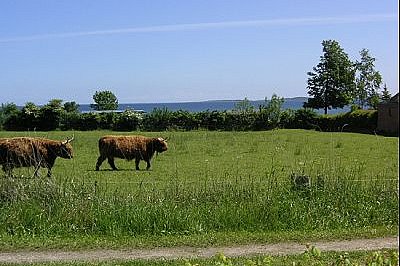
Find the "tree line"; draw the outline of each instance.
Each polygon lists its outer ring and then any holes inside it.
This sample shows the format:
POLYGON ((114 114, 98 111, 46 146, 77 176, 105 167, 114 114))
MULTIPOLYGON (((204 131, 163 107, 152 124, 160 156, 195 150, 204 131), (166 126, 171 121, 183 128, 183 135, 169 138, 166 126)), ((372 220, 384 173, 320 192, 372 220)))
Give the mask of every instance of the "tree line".
POLYGON ((223 111, 209 110, 198 112, 191 112, 183 110, 172 111, 165 108, 155 109, 148 113, 139 113, 134 110, 126 110, 122 112, 98 112, 80 113, 75 102, 67 102, 62 105, 62 100, 56 99, 43 106, 39 107, 32 103, 27 103, 22 109, 13 104, 3 104, 0 109, 0 127, 5 130, 16 131, 89 130, 97 130, 102 129, 120 131, 156 131, 177 130, 181 131, 202 130, 240 131, 261 130, 269 130, 277 128, 288 128, 311 129, 326 131, 347 131, 373 133, 376 128, 377 122, 377 110, 358 110, 342 114, 332 115, 320 115, 315 110, 308 108, 296 109, 283 109, 284 98, 274 95, 269 99, 265 99, 264 103, 255 108, 251 105, 249 100, 245 99, 237 103, 233 109, 223 111))

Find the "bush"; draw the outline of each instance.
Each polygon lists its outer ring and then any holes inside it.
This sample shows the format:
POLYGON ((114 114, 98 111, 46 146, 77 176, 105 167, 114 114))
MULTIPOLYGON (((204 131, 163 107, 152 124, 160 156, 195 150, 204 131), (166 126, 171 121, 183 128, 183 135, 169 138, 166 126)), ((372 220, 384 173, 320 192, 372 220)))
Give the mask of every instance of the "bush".
POLYGON ((198 119, 200 128, 206 129, 209 130, 221 130, 225 125, 226 111, 221 112, 217 111, 211 111, 207 110, 207 111, 200 112, 196 114, 196 118, 198 119))
POLYGON ((100 121, 100 117, 99 114, 91 112, 92 113, 86 113, 80 114, 77 125, 77 129, 80 130, 84 131, 87 130, 95 130, 99 128, 100 121))
POLYGON ((179 111, 173 112, 171 113, 170 122, 170 128, 172 129, 179 130, 183 130, 187 131, 191 130, 195 130, 199 128, 199 122, 196 117, 194 113, 191 113, 187 111, 181 110, 177 110, 179 111))
POLYGON ((170 121, 173 113, 166 108, 161 109, 156 107, 153 111, 143 116, 142 125, 143 130, 148 131, 163 131, 167 130, 170 126, 170 121))
POLYGON ((21 121, 21 111, 16 112, 6 117, 3 124, 3 128, 6 130, 11 131, 18 131, 25 130, 25 128, 21 121))
POLYGON ((81 114, 77 112, 65 112, 61 115, 60 122, 60 129, 63 130, 72 130, 76 129, 77 130, 83 127, 81 126, 80 125, 80 120, 81 114))
POLYGON ((371 133, 375 131, 377 127, 377 122, 378 114, 377 110, 357 110, 355 111, 350 113, 346 113, 344 116, 346 124, 348 124, 349 125, 344 128, 345 132, 346 130, 354 132, 369 133, 371 133))
POLYGON ((56 129, 60 128, 60 123, 62 115, 64 112, 62 109, 58 108, 53 108, 50 106, 46 105, 39 110, 38 120, 37 125, 39 130, 46 131, 56 130, 56 129))
POLYGON ((322 115, 318 117, 317 122, 320 128, 324 131, 343 131, 352 132, 367 133, 371 133, 375 131, 377 126, 377 110, 356 110, 348 113, 333 115, 322 115))
POLYGON ((127 110, 122 113, 114 116, 114 124, 112 125, 112 129, 118 131, 134 131, 138 129, 140 122, 141 118, 139 114, 131 110, 127 110))
POLYGON ((305 108, 301 108, 303 109, 298 109, 294 111, 293 112, 289 111, 285 114, 283 119, 281 123, 282 126, 286 128, 310 129, 314 129, 318 128, 317 121, 318 115, 313 109, 305 108))
POLYGON ((283 111, 282 111, 280 120, 279 127, 284 128, 293 128, 293 126, 295 123, 295 113, 296 111, 292 109, 288 109, 283 111))

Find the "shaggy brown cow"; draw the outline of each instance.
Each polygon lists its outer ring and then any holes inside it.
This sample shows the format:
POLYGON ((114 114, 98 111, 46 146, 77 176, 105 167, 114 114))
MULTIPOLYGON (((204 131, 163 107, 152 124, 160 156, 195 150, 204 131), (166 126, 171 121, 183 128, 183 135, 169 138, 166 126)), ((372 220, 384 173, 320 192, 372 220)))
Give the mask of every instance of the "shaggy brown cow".
POLYGON ((147 171, 151 166, 150 161, 156 151, 160 153, 165 151, 168 149, 166 141, 162 138, 153 138, 141 136, 105 136, 99 139, 99 149, 100 155, 98 158, 96 166, 96 171, 98 171, 102 163, 106 159, 108 159, 108 162, 113 170, 117 170, 114 162, 114 158, 120 158, 128 160, 132 160, 135 159, 136 170, 139 170, 139 164, 140 160, 144 160, 147 164, 147 171))
POLYGON ((28 167, 32 166, 35 167, 34 175, 37 176, 39 168, 43 167, 48 169, 47 176, 51 177, 51 169, 53 166, 57 157, 69 159, 73 157, 73 150, 70 143, 74 138, 63 141, 57 141, 43 138, 21 137, 17 137, 13 138, 0 138, 0 164, 2 165, 3 171, 11 176, 13 168, 18 167, 28 167))

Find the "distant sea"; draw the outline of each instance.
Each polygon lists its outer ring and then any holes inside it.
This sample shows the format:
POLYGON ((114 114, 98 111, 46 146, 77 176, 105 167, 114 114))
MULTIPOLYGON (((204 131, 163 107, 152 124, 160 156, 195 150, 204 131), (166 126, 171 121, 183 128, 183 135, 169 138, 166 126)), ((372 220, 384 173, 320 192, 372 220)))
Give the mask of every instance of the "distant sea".
MULTIPOLYGON (((234 109, 236 104, 242 100, 209 100, 211 101, 187 102, 181 102, 159 103, 125 103, 119 104, 118 109, 122 111, 128 109, 137 110, 141 110, 145 112, 150 112, 157 108, 157 109, 161 109, 166 108, 171 111, 175 111, 182 110, 190 112, 211 111, 219 111, 230 110, 234 109)), ((308 98, 304 97, 296 97, 294 98, 285 98, 282 108, 285 109, 291 109, 295 110, 303 107, 303 103, 307 101, 308 98)), ((90 104, 80 104, 79 108, 81 112, 88 112, 92 111, 90 104)), ((332 114, 346 112, 351 109, 347 107, 342 109, 333 109, 328 111, 329 114, 332 114)), ((265 104, 265 100, 255 100, 250 102, 254 108, 258 108, 261 105, 265 104)), ((319 113, 323 113, 323 110, 315 110, 319 113)))

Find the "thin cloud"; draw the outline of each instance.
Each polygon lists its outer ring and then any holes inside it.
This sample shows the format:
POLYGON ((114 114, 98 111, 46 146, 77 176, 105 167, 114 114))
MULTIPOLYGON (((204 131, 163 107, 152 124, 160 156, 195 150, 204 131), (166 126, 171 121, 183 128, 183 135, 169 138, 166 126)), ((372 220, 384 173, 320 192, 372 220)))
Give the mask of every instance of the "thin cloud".
POLYGON ((215 22, 198 23, 186 24, 164 25, 142 27, 138 27, 104 30, 62 33, 44 34, 5 38, 0 38, 0 43, 30 41, 46 39, 62 38, 81 37, 100 35, 113 35, 122 34, 141 33, 164 32, 185 31, 229 28, 250 27, 294 26, 302 26, 325 25, 344 24, 365 23, 387 21, 391 21, 396 19, 395 14, 376 14, 372 15, 363 15, 340 17, 325 17, 303 18, 292 18, 280 19, 258 20, 235 21, 215 22))

